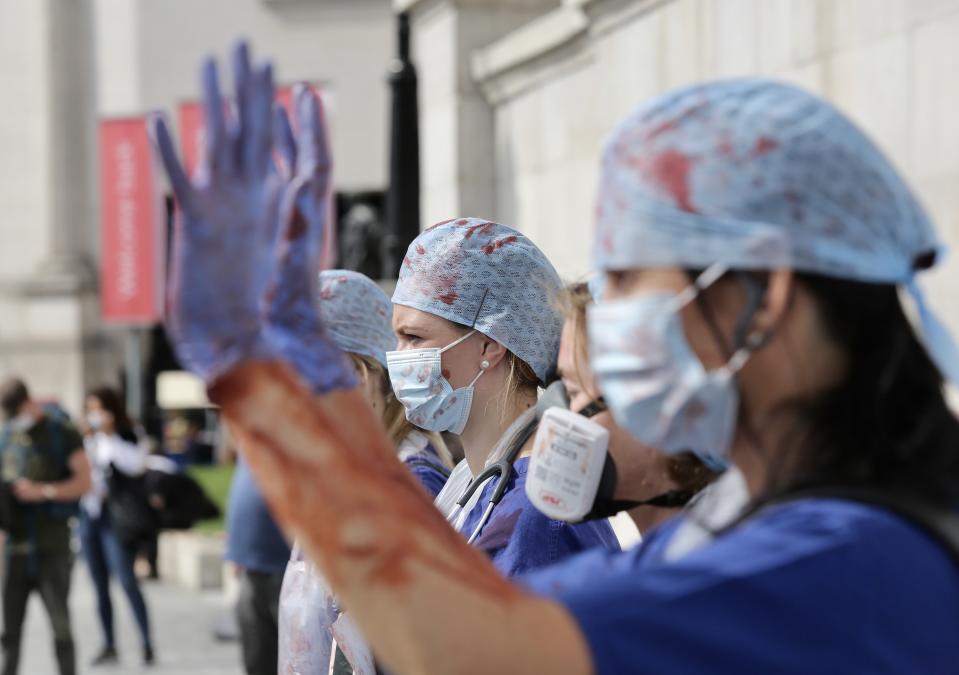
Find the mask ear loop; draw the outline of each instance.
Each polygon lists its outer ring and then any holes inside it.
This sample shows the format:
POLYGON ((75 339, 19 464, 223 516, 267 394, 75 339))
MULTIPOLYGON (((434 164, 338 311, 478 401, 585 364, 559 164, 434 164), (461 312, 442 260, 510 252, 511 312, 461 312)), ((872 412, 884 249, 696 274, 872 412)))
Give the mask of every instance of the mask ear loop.
POLYGON ((439 350, 439 354, 442 354, 463 342, 472 336, 473 334, 477 333, 477 329, 473 329, 445 347, 439 350))
POLYGON ((768 287, 768 277, 758 280, 746 272, 737 272, 736 277, 745 288, 748 297, 745 307, 736 325, 733 338, 733 344, 738 351, 749 339, 747 333, 749 329, 749 325, 763 301, 765 293, 768 287))
POLYGON ((714 263, 695 278, 692 282, 676 295, 675 300, 675 310, 678 311, 695 299, 704 290, 713 284, 729 271, 728 266, 724 263, 714 263))
POLYGON ((489 361, 484 359, 480 365, 480 370, 467 387, 473 387, 480 378, 486 371, 490 366, 489 361))
POLYGON ((718 370, 726 371, 728 375, 733 376, 737 374, 745 365, 748 360, 756 350, 760 348, 765 341, 767 336, 766 332, 754 331, 745 339, 745 344, 738 349, 724 366, 718 370))
MULTIPOLYGON (((699 275, 684 293, 689 298, 685 298, 684 305, 695 299, 714 338, 729 360, 727 366, 742 350, 750 338, 745 336, 749 325, 762 302, 767 285, 766 281, 758 281, 745 272, 736 272, 736 278, 746 288, 747 300, 734 329, 732 345, 729 344, 719 328, 713 311, 703 297, 702 292, 717 281, 729 271, 726 265, 718 262, 699 275)), ((758 343, 747 354, 759 347, 758 343)), ((745 364, 741 364, 734 373, 745 364)))

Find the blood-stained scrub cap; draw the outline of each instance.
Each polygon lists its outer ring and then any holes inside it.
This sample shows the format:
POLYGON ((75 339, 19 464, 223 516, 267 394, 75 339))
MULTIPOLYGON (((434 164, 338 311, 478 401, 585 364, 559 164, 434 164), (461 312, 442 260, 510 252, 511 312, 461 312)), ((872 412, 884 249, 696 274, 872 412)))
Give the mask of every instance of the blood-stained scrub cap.
POLYGON ((460 218, 438 224, 420 234, 411 244, 403 261, 392 301, 396 304, 411 307, 475 329, 501 344, 532 368, 543 384, 550 379, 555 369, 563 321, 556 300, 562 287, 558 274, 543 253, 522 233, 503 225, 476 218, 460 218))
POLYGON ((904 285, 916 301, 925 343, 945 376, 959 383, 959 350, 928 308, 914 279, 917 272, 932 266, 943 256, 931 221, 908 186, 871 140, 830 104, 796 87, 768 80, 749 78, 701 84, 670 92, 641 106, 617 127, 604 149, 593 262, 600 271, 665 266, 704 269, 718 262, 736 269, 771 269, 781 267, 843 279, 904 285))
POLYGON ((385 351, 395 350, 397 341, 392 329, 392 316, 393 306, 385 292, 374 282, 363 274, 346 270, 330 270, 319 273, 319 307, 320 319, 330 338, 343 351, 373 358, 386 367, 385 351))

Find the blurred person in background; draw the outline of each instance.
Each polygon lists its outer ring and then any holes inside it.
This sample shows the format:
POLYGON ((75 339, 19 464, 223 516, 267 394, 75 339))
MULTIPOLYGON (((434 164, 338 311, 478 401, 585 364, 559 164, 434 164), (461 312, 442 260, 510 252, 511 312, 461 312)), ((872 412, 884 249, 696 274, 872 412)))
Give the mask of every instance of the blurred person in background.
MULTIPOLYGON (((114 477, 138 478, 144 474, 148 447, 138 437, 119 392, 111 387, 99 387, 89 392, 86 398, 86 428, 85 446, 92 471, 92 489, 81 499, 80 522, 80 538, 83 555, 96 591, 98 613, 103 637, 103 646, 92 662, 94 666, 118 663, 116 646, 113 609, 110 593, 110 578, 115 578, 120 584, 133 612, 140 635, 143 660, 145 664, 153 664, 154 653, 147 607, 134 570, 135 546, 119 537, 113 522, 117 505, 110 489, 114 477)), ((119 516, 129 517, 130 513, 119 516)))
POLYGON ((235 610, 237 622, 240 630, 240 646, 246 675, 276 675, 278 660, 278 608, 284 573, 291 554, 291 549, 270 513, 247 464, 241 455, 238 459, 229 494, 226 519, 227 543, 226 559, 231 562, 240 581, 240 591, 235 610))
POLYGON ((0 497, 0 523, 7 534, 3 571, 3 633, 0 639, 3 651, 2 675, 14 675, 18 670, 23 625, 29 596, 34 591, 38 592, 49 615, 54 635, 54 649, 60 675, 72 675, 76 672, 75 655, 68 601, 73 555, 70 544, 70 520, 78 513, 77 502, 91 486, 90 468, 79 432, 58 409, 44 406, 33 400, 23 380, 12 378, 0 384, 0 408, 4 421, 0 434, 0 470, 3 482, 0 497))

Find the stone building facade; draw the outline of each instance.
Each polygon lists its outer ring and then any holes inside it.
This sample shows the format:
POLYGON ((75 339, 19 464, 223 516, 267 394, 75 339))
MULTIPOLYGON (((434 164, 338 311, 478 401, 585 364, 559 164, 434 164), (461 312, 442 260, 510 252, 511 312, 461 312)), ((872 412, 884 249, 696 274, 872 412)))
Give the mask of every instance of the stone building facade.
MULTIPOLYGON (((959 0, 524 0, 394 0, 394 8, 412 13, 417 61, 421 76, 422 135, 424 171, 423 214, 428 222, 465 214, 495 219, 526 231, 548 254, 565 278, 574 278, 587 272, 594 198, 602 143, 617 121, 642 100, 671 88, 705 79, 760 74, 799 84, 830 99, 869 132, 911 182, 937 222, 943 239, 955 250, 959 245, 959 128, 954 114, 959 107, 959 0)), ((959 337, 959 260, 951 258, 937 271, 923 278, 932 302, 959 337)))

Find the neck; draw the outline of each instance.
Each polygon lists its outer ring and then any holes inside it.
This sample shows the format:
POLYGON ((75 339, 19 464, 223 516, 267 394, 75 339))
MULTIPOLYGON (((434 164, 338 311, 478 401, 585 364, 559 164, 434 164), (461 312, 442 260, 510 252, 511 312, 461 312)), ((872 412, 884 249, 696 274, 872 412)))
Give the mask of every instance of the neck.
POLYGON ((524 412, 536 404, 536 392, 519 392, 506 399, 504 395, 494 396, 484 402, 475 399, 469 421, 460 437, 465 457, 471 472, 475 476, 482 472, 491 451, 512 423, 524 412))
POLYGON ((664 508, 644 505, 631 509, 628 513, 642 536, 644 536, 649 532, 662 523, 674 517, 682 511, 678 509, 664 508))
MULTIPOLYGON (((797 433, 802 433, 800 426, 800 414, 794 409, 782 410, 767 415, 755 424, 740 423, 737 428, 735 439, 731 451, 731 460, 743 474, 750 496, 754 498, 768 491, 773 485, 774 481, 778 483, 787 482, 796 469, 796 456, 784 454, 791 453, 795 445, 797 433)), ((745 410, 741 419, 751 419, 745 410)))

